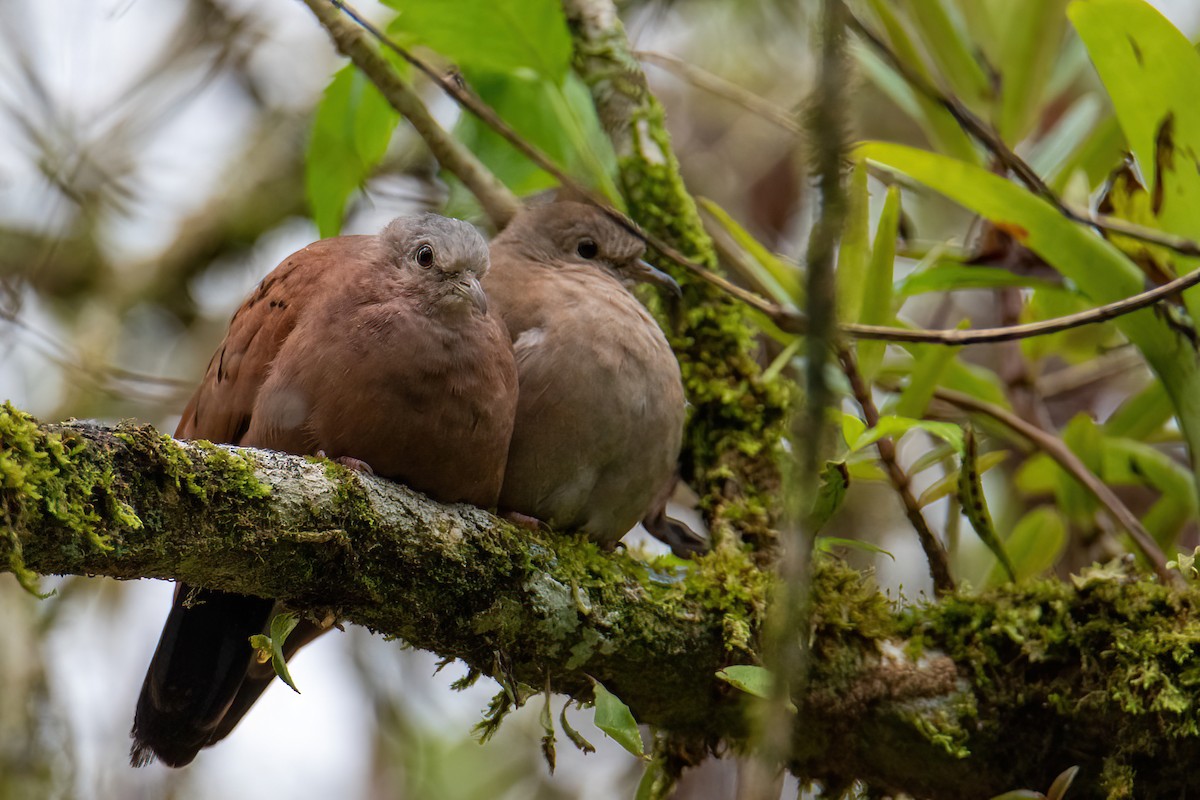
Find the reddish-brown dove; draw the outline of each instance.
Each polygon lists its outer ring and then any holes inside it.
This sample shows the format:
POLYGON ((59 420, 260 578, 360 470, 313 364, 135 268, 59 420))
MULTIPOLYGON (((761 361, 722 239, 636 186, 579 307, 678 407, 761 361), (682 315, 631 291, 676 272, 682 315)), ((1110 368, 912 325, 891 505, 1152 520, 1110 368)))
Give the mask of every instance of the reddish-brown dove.
POLYGON ((492 267, 483 283, 489 298, 507 326, 514 345, 520 383, 516 421, 500 498, 500 508, 539 519, 556 529, 582 532, 600 543, 614 543, 645 516, 658 516, 673 481, 681 443, 685 404, 679 365, 657 323, 625 286, 632 281, 646 280, 678 288, 670 278, 642 261, 645 243, 598 208, 577 202, 561 202, 524 209, 490 244, 492 267))
MULTIPOLYGON (((488 313, 480 281, 488 269, 488 247, 475 229, 461 221, 426 215, 396 219, 377 236, 349 236, 319 241, 292 255, 269 274, 239 309, 186 410, 175 435, 311 455, 320 452, 424 492, 437 500, 496 507, 517 403, 517 376, 510 343, 502 322, 488 313)), ((224 737, 272 679, 270 665, 257 664, 247 638, 263 631, 272 614, 274 600, 191 588, 181 584, 144 682, 135 715, 131 759, 138 766, 157 757, 172 767, 188 764, 200 749, 224 737)), ((305 623, 286 642, 290 652, 321 630, 305 623)))

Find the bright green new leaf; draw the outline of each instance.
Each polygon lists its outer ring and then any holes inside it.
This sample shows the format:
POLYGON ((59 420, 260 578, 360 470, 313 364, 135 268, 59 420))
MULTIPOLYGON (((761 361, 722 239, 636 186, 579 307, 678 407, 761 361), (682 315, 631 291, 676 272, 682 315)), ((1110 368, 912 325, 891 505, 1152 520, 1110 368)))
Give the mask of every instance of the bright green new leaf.
POLYGON ((348 198, 366 179, 384 156, 399 116, 378 91, 352 64, 337 72, 325 91, 316 110, 305 161, 305 185, 311 212, 322 237, 336 236, 340 231, 348 198))
MULTIPOLYGON (((917 499, 917 505, 923 508, 945 497, 957 493, 960 476, 960 470, 956 469, 951 471, 925 489, 917 499)), ((981 475, 1006 460, 1010 453, 1004 449, 981 454, 978 459, 977 469, 981 475)), ((914 470, 910 470, 910 474, 915 474, 914 470)))
POLYGON ((276 614, 271 621, 269 635, 255 635, 250 637, 251 646, 270 658, 274 670, 278 677, 296 693, 300 693, 291 676, 284 655, 284 643, 299 622, 299 615, 293 612, 276 614))
POLYGON ((600 682, 593 679, 595 709, 594 724, 602 731, 628 751, 640 758, 645 758, 643 741, 640 730, 629 708, 617 697, 606 689, 600 682))
POLYGON ((860 435, 851 447, 852 451, 858 451, 886 437, 899 437, 914 429, 920 429, 946 441, 960 451, 963 445, 963 437, 962 428, 953 423, 924 420, 897 416, 885 416, 880 418, 877 424, 860 435))
POLYGON ((572 45, 561 4, 555 0, 457 0, 451 5, 442 0, 385 0, 386 4, 400 13, 388 30, 412 43, 423 44, 451 59, 463 70, 509 73, 522 69, 530 70, 551 81, 557 82, 567 74, 572 54, 572 45))
POLYGON ((753 665, 735 665, 724 668, 716 673, 717 677, 744 692, 765 699, 770 699, 774 677, 771 672, 764 667, 753 665))

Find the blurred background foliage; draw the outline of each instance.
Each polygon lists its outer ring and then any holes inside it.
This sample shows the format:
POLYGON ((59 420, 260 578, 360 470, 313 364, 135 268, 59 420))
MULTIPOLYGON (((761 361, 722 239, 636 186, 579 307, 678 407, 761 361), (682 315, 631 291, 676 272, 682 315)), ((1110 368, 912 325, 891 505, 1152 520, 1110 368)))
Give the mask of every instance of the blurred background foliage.
MULTIPOLYGON (((323 234, 374 231, 397 214, 432 208, 480 220, 476 204, 360 76, 339 62, 320 28, 300 4, 275 0, 51 0, 37 4, 0 0, 0 228, 0 395, 45 420, 137 418, 169 431, 241 297, 286 254, 323 234)), ((538 708, 522 709, 485 748, 470 736, 495 684, 452 693, 453 665, 433 678, 435 660, 357 631, 320 641, 292 670, 304 696, 273 691, 231 739, 182 772, 126 767, 127 731, 137 690, 167 606, 168 585, 68 579, 46 581, 58 594, 40 603, 0 578, 0 798, 53 797, 344 797, 547 798, 632 796, 641 767, 593 728, 584 733, 601 751, 585 759, 560 739, 558 772, 551 777, 540 758, 538 708)), ((990 170, 997 166, 946 108, 913 87, 914 76, 983 118, 1067 202, 1137 217, 1146 164, 1117 172, 1132 145, 1060 0, 858 0, 850 6, 883 47, 858 33, 851 38, 852 137, 905 143, 990 170)), ((948 546, 955 575, 975 585, 1001 582, 1005 575, 987 546, 961 533, 959 456, 931 422, 965 419, 948 390, 1007 411, 1067 445, 1118 492, 1164 547, 1194 545, 1196 493, 1171 401, 1117 325, 1109 323, 1024 341, 959 349, 859 343, 855 354, 885 413, 924 422, 893 429, 917 500, 948 546)), ((622 3, 626 31, 667 114, 674 146, 727 266, 745 285, 790 303, 812 213, 802 126, 812 78, 816 4, 756 0, 622 3)), ((840 311, 848 321, 932 328, 1003 325, 1072 313, 1097 304, 1072 280, 996 226, 912 182, 893 170, 859 166, 850 177, 852 208, 842 249, 840 311)), ((509 3, 472 3, 448 16, 444 2, 392 0, 366 10, 400 40, 458 73, 520 132, 581 180, 616 198, 613 155, 582 82, 570 71, 570 40, 553 0, 530 4, 513 17, 509 3)), ((990 414, 974 415, 981 451, 974 464, 1017 575, 1069 572, 1127 549, 1095 499, 1056 463, 990 414)), ((917 597, 930 588, 924 559, 864 432, 868 426, 843 385, 849 498, 825 529, 827 546, 878 572, 895 596, 917 597)), ((433 113, 521 196, 554 184, 484 126, 424 86, 433 113)), ((685 779, 679 798, 732 797, 733 768, 712 763, 685 779)), ((797 367, 794 341, 761 320, 763 367, 787 373, 797 367)), ((1134 254, 1152 284, 1179 266, 1160 253, 1134 254)), ((1200 17, 1192 3, 1159 4, 1188 33, 1200 17)))

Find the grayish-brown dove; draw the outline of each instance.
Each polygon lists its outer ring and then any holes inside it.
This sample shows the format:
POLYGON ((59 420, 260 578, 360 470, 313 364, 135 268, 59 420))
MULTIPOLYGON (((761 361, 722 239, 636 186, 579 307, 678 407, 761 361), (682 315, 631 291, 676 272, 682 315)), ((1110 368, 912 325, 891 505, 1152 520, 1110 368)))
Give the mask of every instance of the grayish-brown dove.
POLYGON ((492 266, 483 283, 492 304, 503 319, 513 341, 520 383, 516 420, 500 497, 500 509, 533 517, 557 529, 582 532, 600 543, 614 543, 644 517, 659 517, 674 479, 686 407, 678 362, 654 319, 625 286, 632 281, 648 281, 679 289, 669 277, 642 261, 645 243, 595 206, 565 201, 524 209, 490 244, 492 266))

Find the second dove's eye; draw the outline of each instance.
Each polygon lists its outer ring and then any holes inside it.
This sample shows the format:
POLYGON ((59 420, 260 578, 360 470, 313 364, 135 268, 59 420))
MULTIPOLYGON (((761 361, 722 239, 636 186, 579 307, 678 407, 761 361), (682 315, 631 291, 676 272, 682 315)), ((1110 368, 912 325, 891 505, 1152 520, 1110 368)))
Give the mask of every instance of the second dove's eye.
POLYGON ((427 268, 433 265, 434 261, 434 253, 432 248, 427 245, 423 245, 416 251, 416 261, 422 268, 427 268))
POLYGON ((594 241, 589 238, 584 238, 579 241, 576 249, 579 256, 586 259, 591 259, 596 257, 598 253, 598 246, 594 241))

